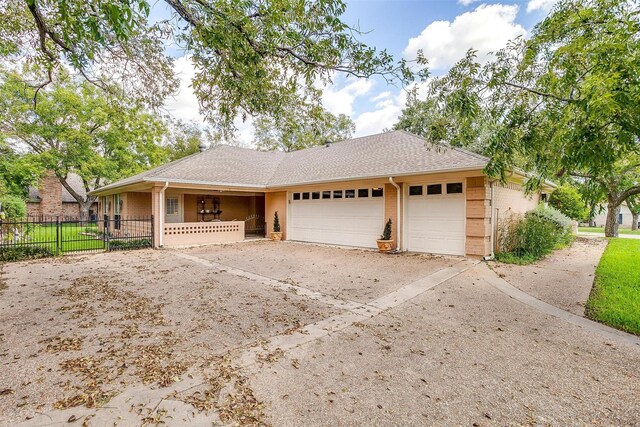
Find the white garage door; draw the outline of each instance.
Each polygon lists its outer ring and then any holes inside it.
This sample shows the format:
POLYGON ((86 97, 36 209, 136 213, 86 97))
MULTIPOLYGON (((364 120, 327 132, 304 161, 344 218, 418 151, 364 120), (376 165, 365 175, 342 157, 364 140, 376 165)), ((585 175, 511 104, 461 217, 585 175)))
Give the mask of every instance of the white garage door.
POLYGON ((288 239, 298 241, 321 243, 362 247, 376 247, 376 242, 383 230, 384 224, 384 198, 382 194, 383 189, 354 189, 352 190, 343 190, 294 193, 290 194, 290 207, 288 219, 288 239))
POLYGON ((406 234, 407 238, 407 250, 412 251, 438 254, 465 255, 465 200, 462 183, 429 183, 431 184, 409 186, 408 191, 406 234))

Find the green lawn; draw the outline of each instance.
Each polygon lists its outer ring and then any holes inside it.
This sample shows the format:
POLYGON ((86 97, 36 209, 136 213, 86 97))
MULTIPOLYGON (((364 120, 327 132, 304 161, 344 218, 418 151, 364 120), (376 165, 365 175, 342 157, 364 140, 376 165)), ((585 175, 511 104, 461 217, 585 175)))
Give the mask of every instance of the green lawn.
MULTIPOLYGON (((579 227, 578 231, 583 232, 600 233, 604 233, 604 228, 602 227, 579 227)), ((636 234, 640 235, 640 230, 637 230, 633 231, 629 229, 625 228, 619 228, 618 230, 619 234, 636 234)))
POLYGON ((596 275, 593 289, 588 301, 586 313, 592 319, 631 333, 640 335, 640 240, 622 239, 610 239, 609 243, 596 270, 596 275))
MULTIPOLYGON (((62 233, 59 239, 60 243, 60 249, 63 253, 77 251, 104 249, 105 245, 102 239, 96 239, 88 234, 98 232, 97 225, 86 227, 71 223, 72 224, 62 224, 61 229, 62 233)), ((51 226, 45 226, 39 225, 29 232, 30 242, 35 244, 38 242, 54 242, 52 243, 44 243, 40 246, 47 246, 55 253, 56 228, 55 225, 51 226)))

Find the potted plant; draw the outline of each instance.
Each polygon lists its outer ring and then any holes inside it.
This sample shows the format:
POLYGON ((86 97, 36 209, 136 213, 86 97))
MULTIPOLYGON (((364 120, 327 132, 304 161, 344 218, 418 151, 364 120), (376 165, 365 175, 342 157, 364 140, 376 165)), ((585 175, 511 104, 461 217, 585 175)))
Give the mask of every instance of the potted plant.
POLYGON ((377 244, 378 248, 381 253, 385 253, 391 251, 394 246, 394 241, 391 237, 392 229, 392 220, 389 218, 385 225, 383 232, 379 239, 377 240, 377 244))
POLYGON ((273 230, 271 233, 271 239, 275 241, 280 241, 282 238, 282 233, 280 228, 279 217, 278 219, 278 214, 277 210, 274 214, 273 226, 273 230))

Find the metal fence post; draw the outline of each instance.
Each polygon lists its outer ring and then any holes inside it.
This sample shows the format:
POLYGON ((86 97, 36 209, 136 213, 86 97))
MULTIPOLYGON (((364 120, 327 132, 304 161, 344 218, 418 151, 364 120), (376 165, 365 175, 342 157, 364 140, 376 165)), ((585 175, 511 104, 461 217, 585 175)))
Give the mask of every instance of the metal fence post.
POLYGON ((59 255, 60 251, 60 247, 61 227, 59 216, 56 216, 56 255, 59 255))
POLYGON ((151 244, 152 248, 155 248, 155 236, 154 221, 154 217, 155 216, 151 215, 151 244))
POLYGON ((109 247, 110 243, 109 244, 110 234, 109 230, 110 228, 110 219, 108 215, 105 215, 105 225, 104 229, 105 235, 105 249, 108 253, 110 249, 109 247))

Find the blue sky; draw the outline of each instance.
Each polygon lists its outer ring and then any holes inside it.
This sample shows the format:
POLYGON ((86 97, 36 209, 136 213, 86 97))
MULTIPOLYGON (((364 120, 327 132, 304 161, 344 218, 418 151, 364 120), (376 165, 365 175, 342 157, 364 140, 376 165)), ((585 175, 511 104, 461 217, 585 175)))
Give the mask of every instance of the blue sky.
MULTIPOLYGON (((450 0, 347 0, 347 10, 341 19, 351 25, 357 25, 366 33, 361 36, 362 41, 381 50, 385 49, 396 58, 414 59, 418 49, 422 49, 430 61, 430 68, 435 75, 443 73, 470 48, 478 49, 481 61, 489 58, 489 52, 500 48, 510 39, 520 35, 526 36, 535 24, 544 18, 556 0, 520 0, 506 1, 450 0)), ((326 108, 335 114, 346 113, 356 122, 356 136, 379 132, 394 124, 404 104, 404 92, 401 87, 387 85, 382 79, 359 79, 338 77, 330 87, 325 88, 323 102, 326 108)), ((175 67, 182 79, 181 92, 167 102, 167 108, 171 114, 184 120, 200 120, 196 101, 188 86, 193 73, 188 58, 178 58, 175 67)), ((238 123, 240 142, 250 145, 252 137, 250 123, 238 123)), ((181 56, 181 52, 174 52, 177 57, 181 56)))

